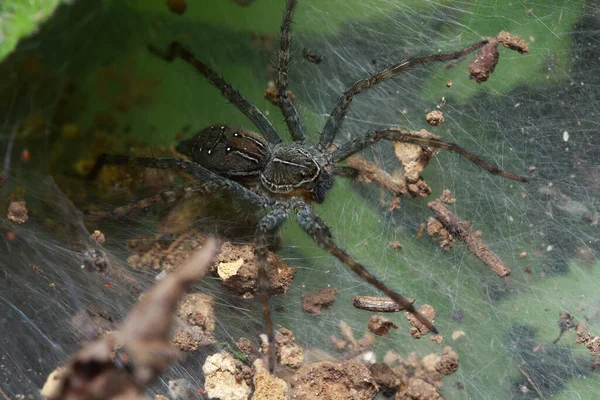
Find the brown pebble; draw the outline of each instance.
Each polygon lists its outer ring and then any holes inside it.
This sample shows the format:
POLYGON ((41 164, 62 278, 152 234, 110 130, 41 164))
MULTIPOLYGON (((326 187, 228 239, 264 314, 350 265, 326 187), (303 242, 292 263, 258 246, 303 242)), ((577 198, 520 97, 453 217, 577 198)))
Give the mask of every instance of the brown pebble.
MULTIPOLYGON (((413 326, 410 331, 413 338, 418 339, 430 332, 428 328, 420 322, 417 319, 413 314, 406 312, 405 316, 409 322, 413 326)), ((435 319, 435 309, 431 305, 425 304, 420 307, 418 311, 422 314, 433 324, 435 319)))
POLYGON ((333 303, 335 299, 335 294, 338 290, 334 288, 326 288, 324 289, 320 289, 316 292, 309 292, 305 293, 302 297, 302 309, 308 313, 316 315, 320 315, 323 308, 329 308, 333 303))
POLYGON ((94 232, 90 235, 90 239, 100 244, 104 244, 106 239, 105 240, 105 235, 99 230, 94 230, 94 232))
POLYGON ((497 40, 505 47, 517 51, 522 54, 529 52, 529 47, 525 40, 518 36, 505 31, 501 31, 497 36, 497 40))
POLYGON ((426 115, 426 119, 427 123, 431 126, 440 126, 444 121, 444 115, 441 111, 437 110, 435 110, 430 112, 426 115))
POLYGON ((25 223, 28 219, 28 212, 25 201, 12 201, 9 206, 7 218, 12 222, 17 224, 21 224, 25 223))
POLYGON ((446 346, 443 351, 441 356, 435 367, 436 371, 437 371, 444 375, 449 375, 455 373, 459 366, 459 357, 457 353, 450 346, 446 346))

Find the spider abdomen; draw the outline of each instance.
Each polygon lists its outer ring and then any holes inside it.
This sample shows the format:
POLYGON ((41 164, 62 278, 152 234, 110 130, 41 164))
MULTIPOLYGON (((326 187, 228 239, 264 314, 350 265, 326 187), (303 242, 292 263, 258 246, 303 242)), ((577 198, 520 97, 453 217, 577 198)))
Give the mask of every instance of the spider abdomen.
POLYGON ((191 139, 182 141, 176 147, 177 151, 188 156, 194 162, 222 176, 235 180, 256 179, 266 166, 270 157, 270 148, 268 142, 261 136, 246 129, 222 125, 217 125, 202 130, 191 139))

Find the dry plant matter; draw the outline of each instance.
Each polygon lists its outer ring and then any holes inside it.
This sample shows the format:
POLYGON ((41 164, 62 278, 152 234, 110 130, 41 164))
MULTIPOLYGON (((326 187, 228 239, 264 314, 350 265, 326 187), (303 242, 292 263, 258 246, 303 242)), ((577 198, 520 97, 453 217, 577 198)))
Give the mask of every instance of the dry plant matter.
POLYGON ((434 212, 436 219, 451 236, 451 238, 445 238, 447 241, 454 238, 458 238, 465 243, 470 251, 480 260, 496 273, 500 277, 505 277, 510 275, 511 271, 495 253, 491 251, 482 239, 480 232, 472 230, 470 222, 462 219, 450 211, 440 198, 428 203, 429 208, 434 212))
POLYGON ((478 52, 473 62, 469 65, 470 77, 480 83, 487 81, 490 74, 494 72, 496 66, 499 60, 500 54, 498 50, 499 43, 505 47, 523 54, 528 52, 529 48, 526 42, 518 36, 502 30, 495 38, 488 38, 489 43, 481 48, 478 52))
POLYGON ((72 357, 65 367, 55 370, 49 377, 41 393, 48 400, 85 400, 104 399, 108 400, 127 399, 145 399, 144 392, 145 387, 158 377, 168 366, 179 358, 179 351, 168 341, 177 303, 186 289, 206 274, 217 252, 216 240, 211 239, 180 268, 159 281, 129 312, 120 330, 83 345, 72 357))

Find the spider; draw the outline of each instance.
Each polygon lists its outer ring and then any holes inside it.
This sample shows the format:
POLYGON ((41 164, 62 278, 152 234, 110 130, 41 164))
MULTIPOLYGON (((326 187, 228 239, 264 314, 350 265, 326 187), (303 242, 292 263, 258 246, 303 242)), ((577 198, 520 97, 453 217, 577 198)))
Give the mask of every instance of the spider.
POLYGON ((255 232, 255 257, 258 270, 258 286, 270 348, 268 354, 269 370, 273 373, 275 365, 274 336, 268 292, 267 235, 276 231, 291 213, 295 214, 297 223, 316 243, 347 266, 361 278, 387 295, 434 333, 438 332, 434 325, 414 307, 409 300, 387 286, 335 243, 327 224, 312 210, 310 202, 323 203, 337 176, 349 178, 357 176, 360 172, 348 166, 340 166, 349 156, 371 146, 381 140, 404 142, 426 147, 440 148, 458 153, 491 173, 525 183, 525 178, 500 170, 454 143, 436 138, 421 137, 401 128, 391 127, 369 131, 333 149, 332 145, 355 96, 416 65, 459 59, 487 44, 484 40, 458 51, 411 58, 396 63, 352 84, 337 100, 322 129, 318 142, 312 145, 305 144, 305 135, 302 121, 288 94, 288 69, 290 54, 292 16, 296 5, 296 0, 287 0, 281 28, 276 83, 278 103, 292 138, 293 143, 284 143, 274 127, 262 112, 214 71, 177 42, 172 42, 165 53, 150 45, 150 52, 168 62, 179 58, 193 67, 221 92, 225 98, 254 123, 260 133, 224 124, 207 127, 190 139, 181 141, 175 149, 189 158, 165 157, 132 157, 125 155, 102 155, 88 176, 93 179, 103 165, 132 165, 149 168, 178 170, 201 182, 198 186, 163 193, 135 204, 124 206, 110 214, 118 215, 136 207, 162 201, 169 202, 178 197, 223 191, 263 210, 264 214, 258 223, 255 232))

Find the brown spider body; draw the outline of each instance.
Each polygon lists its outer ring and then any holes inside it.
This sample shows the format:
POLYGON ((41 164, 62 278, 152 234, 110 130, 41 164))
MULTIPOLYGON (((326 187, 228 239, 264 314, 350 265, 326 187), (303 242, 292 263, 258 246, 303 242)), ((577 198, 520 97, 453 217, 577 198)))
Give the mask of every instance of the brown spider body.
POLYGON ((433 333, 438 331, 430 320, 416 309, 412 302, 390 288, 336 244, 328 226, 313 210, 308 201, 323 202, 326 194, 333 184, 333 175, 352 179, 362 173, 351 166, 340 166, 348 157, 383 140, 416 144, 420 146, 440 148, 457 153, 493 174, 521 182, 527 182, 526 178, 503 171, 456 144, 442 139, 425 137, 398 127, 384 127, 366 132, 337 146, 332 146, 355 96, 416 65, 460 59, 489 43, 484 40, 452 53, 439 53, 402 60, 353 83, 337 99, 321 131, 318 142, 311 146, 304 144, 305 134, 302 120, 289 95, 288 78, 291 39, 290 30, 296 0, 285 0, 286 8, 282 22, 276 82, 278 102, 294 144, 284 144, 275 128, 262 112, 213 70, 178 42, 172 42, 165 52, 149 46, 151 53, 168 62, 178 59, 185 61, 208 80, 221 94, 256 126, 260 134, 226 125, 215 125, 203 130, 192 138, 179 143, 176 150, 188 156, 189 160, 176 157, 136 157, 102 154, 88 176, 91 180, 98 174, 103 165, 135 165, 148 168, 165 169, 174 168, 198 181, 198 186, 164 193, 103 215, 120 215, 128 210, 153 203, 174 201, 178 198, 200 193, 210 193, 220 190, 263 210, 265 214, 258 223, 255 232, 255 255, 260 293, 269 345, 269 368, 272 372, 275 364, 275 339, 268 292, 268 246, 267 235, 277 231, 290 214, 295 214, 297 224, 320 246, 347 266, 362 279, 388 296, 433 333))
POLYGON ((219 175, 239 182, 248 186, 258 184, 273 197, 293 197, 298 196, 320 203, 324 201, 326 191, 332 187, 333 182, 330 174, 332 167, 330 157, 325 157, 311 147, 298 144, 286 144, 280 143, 273 146, 259 134, 245 129, 224 125, 216 125, 203 130, 190 139, 180 142, 177 146, 177 151, 188 156, 192 161, 219 175))

